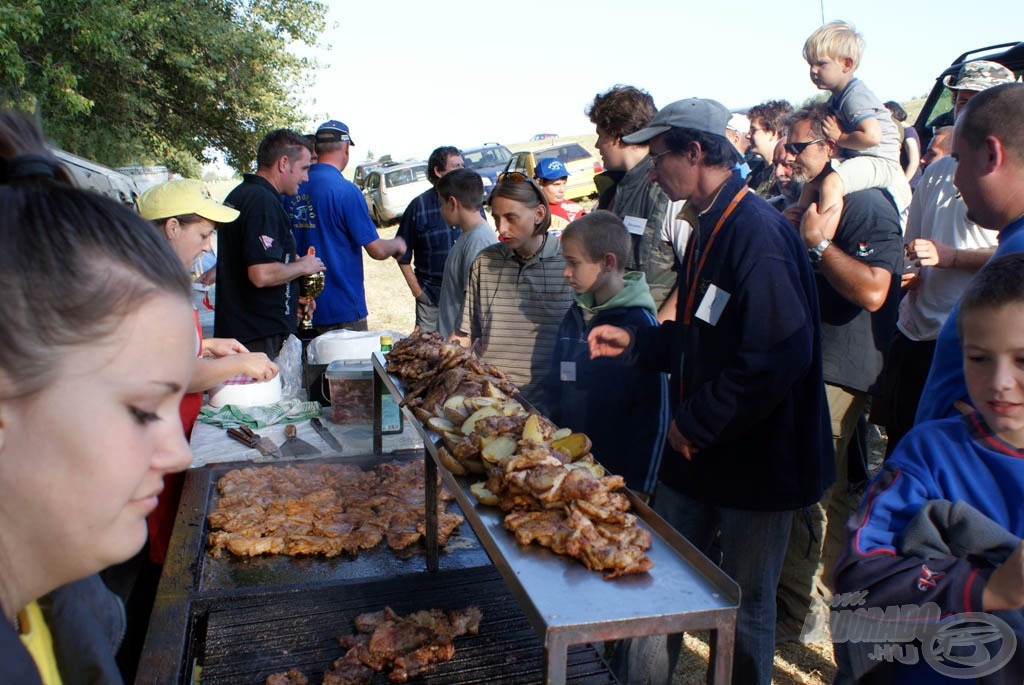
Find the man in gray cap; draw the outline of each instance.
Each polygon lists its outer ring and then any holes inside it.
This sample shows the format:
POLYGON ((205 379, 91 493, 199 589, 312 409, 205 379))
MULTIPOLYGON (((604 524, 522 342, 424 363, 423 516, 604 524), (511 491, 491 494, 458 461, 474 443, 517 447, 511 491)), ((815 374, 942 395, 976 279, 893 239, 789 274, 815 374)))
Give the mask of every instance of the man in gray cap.
MULTIPOLYGON (((609 326, 597 326, 589 336, 592 356, 630 355, 634 362, 670 373, 673 419, 654 497, 654 509, 706 553, 720 531, 721 567, 740 584, 742 600, 737 619, 733 682, 746 685, 771 682, 774 653, 776 590, 794 511, 817 501, 834 479, 833 451, 823 384, 817 295, 808 253, 788 221, 748 189, 733 169, 739 156, 724 134, 731 112, 714 100, 692 98, 672 103, 659 112, 648 127, 623 138, 624 143, 648 142, 653 163, 648 178, 658 183, 672 201, 683 200, 693 229, 679 278, 677 317, 657 328, 633 331, 609 326)), ((670 682, 680 643, 677 635, 667 641, 637 640, 621 651, 628 682, 670 682), (653 665, 658 673, 640 673, 653 665)), ((822 221, 836 221, 835 213, 813 214, 822 221)))
MULTIPOLYGON (((908 267, 903 284, 907 291, 900 304, 897 331, 890 348, 884 392, 873 408, 872 421, 885 426, 888 439, 887 453, 891 453, 897 442, 913 425, 934 352, 936 338, 951 309, 976 271, 988 260, 997 245, 998 227, 981 227, 967 218, 965 205, 953 183, 958 161, 948 156, 929 164, 920 181, 910 206, 904 238, 908 267)), ((980 92, 1015 79, 1013 72, 998 63, 978 60, 963 65, 955 78, 947 76, 943 82, 951 91, 954 103, 953 114, 957 118, 967 102, 980 92)))

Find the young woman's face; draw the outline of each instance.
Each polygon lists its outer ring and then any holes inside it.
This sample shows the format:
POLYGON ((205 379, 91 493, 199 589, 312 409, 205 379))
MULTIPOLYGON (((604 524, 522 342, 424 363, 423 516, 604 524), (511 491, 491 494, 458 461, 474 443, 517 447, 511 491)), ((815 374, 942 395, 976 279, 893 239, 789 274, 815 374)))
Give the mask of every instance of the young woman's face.
POLYGON ((491 208, 497 231, 503 243, 513 250, 524 254, 534 252, 528 248, 535 243, 540 241, 541 236, 533 236, 537 226, 544 218, 545 209, 542 204, 535 207, 531 207, 519 201, 495 195, 492 199, 491 208))
POLYGON ((165 233, 177 255, 187 269, 190 269, 193 263, 202 253, 210 248, 210 241, 215 227, 214 223, 204 218, 194 223, 182 223, 173 217, 165 223, 165 233))
POLYGON ((1018 448, 1024 448, 1024 302, 967 312, 964 316, 962 341, 964 375, 969 396, 991 430, 1000 438, 1018 448))
MULTIPOLYGON (((93 344, 69 348, 60 359, 55 382, 43 390, 27 397, 0 400, 0 557, 16 557, 28 579, 20 582, 24 586, 61 584, 131 558, 144 544, 147 533, 145 518, 155 508, 165 474, 187 468, 191 459, 177 409, 194 366, 195 333, 191 308, 185 298, 160 293, 124 319, 113 334, 93 344)), ((12 390, 0 375, 0 397, 7 397, 12 390)))

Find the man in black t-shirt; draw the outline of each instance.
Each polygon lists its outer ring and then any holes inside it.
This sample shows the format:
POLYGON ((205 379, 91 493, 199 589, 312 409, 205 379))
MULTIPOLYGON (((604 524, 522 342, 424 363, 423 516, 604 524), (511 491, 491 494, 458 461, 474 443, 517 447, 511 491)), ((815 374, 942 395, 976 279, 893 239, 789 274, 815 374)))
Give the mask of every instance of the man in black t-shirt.
POLYGON ((236 338, 251 351, 262 351, 272 358, 277 356, 285 339, 296 331, 298 320, 298 278, 324 270, 324 264, 318 257, 310 255, 296 258, 291 222, 281 203, 281 195, 296 195, 299 184, 306 180, 311 161, 311 146, 306 138, 289 129, 279 129, 266 134, 257 151, 257 174, 245 174, 243 182, 229 193, 224 203, 240 211, 239 219, 218 229, 217 299, 214 329, 217 337, 236 338))
MULTIPOLYGON (((897 319, 903 251, 898 211, 885 191, 875 188, 846 195, 842 210, 819 214, 817 205, 800 217, 798 208, 789 209, 786 216, 797 223, 815 269, 822 326, 823 371, 835 443, 837 481, 819 503, 809 508, 811 526, 799 519, 793 527, 779 591, 779 637, 792 638, 799 634, 812 607, 811 598, 826 599, 830 596, 832 571, 843 544, 845 524, 856 503, 848 488, 848 448, 871 391, 878 382, 897 319)), ((795 111, 788 119, 789 136, 785 145, 787 162, 791 165, 795 181, 806 184, 832 172, 831 161, 838 148, 824 133, 823 122, 831 114, 824 102, 795 111)), ((818 605, 816 613, 827 615, 824 605, 818 605)))

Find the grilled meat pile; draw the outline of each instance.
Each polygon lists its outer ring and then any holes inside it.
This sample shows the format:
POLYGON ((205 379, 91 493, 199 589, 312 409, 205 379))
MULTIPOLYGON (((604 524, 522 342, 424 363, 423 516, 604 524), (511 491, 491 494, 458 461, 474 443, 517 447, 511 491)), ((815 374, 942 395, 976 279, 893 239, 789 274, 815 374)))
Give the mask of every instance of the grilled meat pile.
MULTIPOLYGON (((368 471, 346 464, 305 464, 281 467, 271 466, 231 470, 216 483, 221 498, 207 518, 211 531, 207 537, 210 554, 219 558, 223 549, 239 556, 270 554, 336 556, 374 547, 384 540, 394 549, 403 549, 415 543, 425 534, 424 511, 425 503, 423 461, 384 463, 368 471)), ((460 514, 444 512, 453 496, 441 486, 438 490, 438 538, 442 546, 464 519, 460 514)))
POLYGON ((442 437, 445 446, 438 449, 439 461, 456 475, 485 474, 486 482, 473 484, 470 489, 482 504, 500 507, 506 513, 504 524, 522 545, 536 543, 577 559, 591 570, 603 572, 607 578, 650 571, 654 563, 645 555, 651 544, 651 535, 630 512, 622 477, 607 474, 590 452, 592 446, 588 436, 558 427, 541 415, 529 411, 515 398, 501 372, 472 358, 434 334, 417 334, 398 342, 388 356, 388 371, 415 386, 417 416, 442 437), (401 374, 409 367, 417 374, 408 380, 401 374))
POLYGON ((380 611, 357 616, 354 621, 357 633, 339 638, 339 643, 346 652, 344 656, 334 662, 332 670, 324 673, 323 685, 369 685, 376 672, 388 671, 388 679, 392 682, 402 682, 435 669, 437 663, 451 660, 455 653, 453 642, 456 637, 477 633, 483 616, 479 608, 472 606, 463 609, 446 612, 436 609, 417 611, 405 617, 398 616, 389 606, 380 611))

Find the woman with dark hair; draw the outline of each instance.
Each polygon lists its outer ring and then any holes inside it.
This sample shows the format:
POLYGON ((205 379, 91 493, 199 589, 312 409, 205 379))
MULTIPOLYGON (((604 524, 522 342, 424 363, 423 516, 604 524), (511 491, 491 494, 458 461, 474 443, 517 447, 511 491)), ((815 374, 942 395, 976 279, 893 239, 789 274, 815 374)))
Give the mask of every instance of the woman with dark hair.
POLYGON ((114 656, 124 630, 123 606, 95 575, 104 568, 131 558, 146 541, 146 516, 155 508, 165 474, 185 469, 192 460, 178 418, 178 407, 193 372, 194 335, 189 282, 180 262, 154 226, 109 199, 67 186, 69 179, 45 147, 39 131, 20 115, 0 112, 0 285, 5 295, 0 301, 0 609, 0 683, 122 682, 114 656))
POLYGON ((542 189, 527 175, 517 172, 500 175, 490 197, 491 213, 501 242, 484 249, 478 254, 471 267, 461 322, 451 337, 467 347, 472 346, 480 358, 499 367, 520 389, 526 399, 541 411, 545 412, 544 382, 556 340, 557 330, 572 301, 573 292, 562 274, 564 262, 559 241, 548 234, 551 218, 549 203, 542 189))

